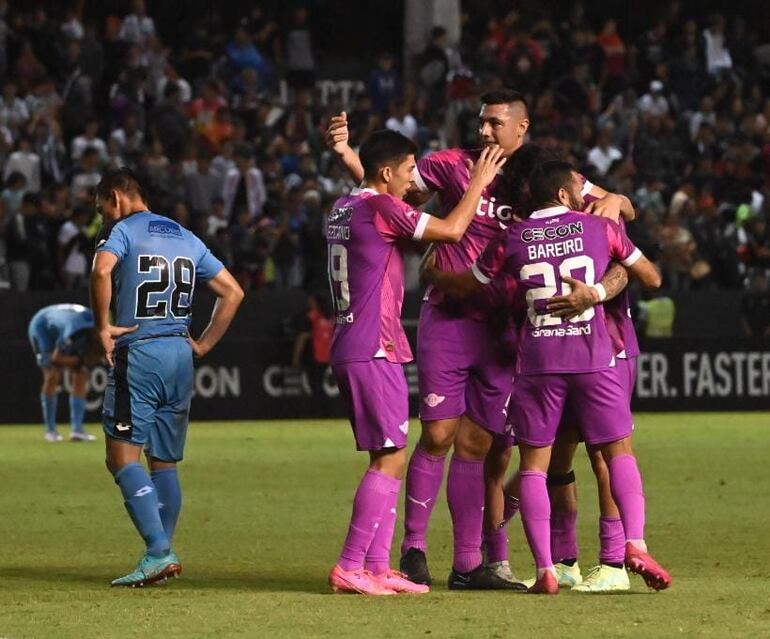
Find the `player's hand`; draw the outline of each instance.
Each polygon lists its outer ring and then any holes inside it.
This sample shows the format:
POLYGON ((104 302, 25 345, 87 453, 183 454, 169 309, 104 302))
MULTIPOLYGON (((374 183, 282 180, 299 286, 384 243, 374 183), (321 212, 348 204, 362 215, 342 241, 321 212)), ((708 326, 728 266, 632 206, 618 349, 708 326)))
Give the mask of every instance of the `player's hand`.
POLYGON ((600 301, 598 292, 593 288, 581 281, 567 276, 562 276, 562 281, 570 285, 572 290, 570 294, 565 296, 555 296, 549 299, 547 306, 548 312, 554 316, 566 319, 570 319, 579 315, 596 305, 600 301))
POLYGON ((586 213, 610 219, 617 223, 621 215, 622 198, 616 194, 609 193, 603 197, 588 204, 585 209, 586 213))
POLYGON ((196 358, 201 358, 205 356, 211 349, 211 348, 199 341, 194 340, 193 338, 189 338, 193 353, 196 358))
POLYGON ((131 327, 124 327, 108 325, 99 331, 99 337, 107 360, 110 367, 114 367, 113 353, 116 339, 125 334, 133 332, 139 328, 138 324, 131 327))
POLYGON ((472 165, 468 160, 471 183, 475 183, 484 188, 490 184, 495 178, 501 168, 506 163, 506 158, 502 156, 503 152, 502 147, 496 145, 484 147, 476 163, 472 165))
POLYGON ((432 282, 432 272, 435 271, 435 262, 436 258, 435 253, 437 244, 434 243, 430 244, 420 260, 419 268, 420 282, 424 285, 432 282))
POLYGON ((326 146, 337 154, 342 154, 344 150, 348 147, 349 139, 349 134, 347 117, 347 113, 343 110, 339 115, 331 117, 329 126, 325 135, 326 146))

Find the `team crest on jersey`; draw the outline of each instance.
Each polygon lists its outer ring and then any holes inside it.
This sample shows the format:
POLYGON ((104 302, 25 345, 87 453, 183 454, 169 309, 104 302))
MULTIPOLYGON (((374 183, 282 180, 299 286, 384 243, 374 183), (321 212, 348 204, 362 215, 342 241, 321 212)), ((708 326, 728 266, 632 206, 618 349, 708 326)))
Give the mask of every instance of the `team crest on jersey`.
POLYGON ((434 393, 429 393, 423 400, 427 406, 433 408, 439 405, 445 400, 445 396, 438 395, 434 393))
POLYGON ((345 224, 349 223, 352 217, 353 209, 352 205, 333 209, 329 215, 328 220, 328 224, 345 224))
POLYGON ((158 220, 149 222, 148 227, 148 232, 152 235, 156 235, 166 237, 182 237, 181 227, 173 221, 156 221, 158 220))

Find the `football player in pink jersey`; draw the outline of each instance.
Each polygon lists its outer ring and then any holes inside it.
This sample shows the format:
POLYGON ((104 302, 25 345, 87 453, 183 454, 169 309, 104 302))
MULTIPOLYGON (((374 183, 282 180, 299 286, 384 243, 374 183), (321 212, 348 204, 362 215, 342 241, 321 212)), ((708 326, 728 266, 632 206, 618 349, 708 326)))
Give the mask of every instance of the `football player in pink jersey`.
POLYGON ((521 458, 519 474, 522 518, 537 567, 537 579, 530 592, 537 594, 557 594, 559 585, 551 554, 551 509, 546 483, 551 451, 565 407, 568 403, 587 443, 600 450, 609 472, 612 495, 620 513, 625 537, 624 561, 628 569, 641 575, 650 588, 665 589, 671 584, 670 575, 648 553, 644 539, 645 503, 641 478, 631 445, 632 421, 626 387, 615 361, 616 350, 600 305, 566 322, 548 312, 547 303, 557 291, 558 279, 578 278, 601 293, 601 287, 595 284, 596 273, 604 273, 612 260, 622 263, 647 286, 660 286, 660 276, 656 269, 628 239, 622 228, 613 222, 580 212, 584 205, 580 177, 567 162, 551 161, 539 165, 529 180, 535 211, 525 220, 511 228, 505 240, 491 243, 469 271, 462 274, 442 271, 428 273, 431 280, 445 290, 467 294, 478 287, 473 280, 486 286, 499 271, 509 272, 519 281, 518 299, 526 304, 526 316, 522 319, 516 377, 511 405, 521 458))
POLYGON ((328 577, 333 590, 374 595, 428 592, 429 586, 410 582, 404 574, 391 570, 389 560, 400 487, 407 461, 408 389, 402 366, 413 358, 400 318, 404 291, 403 241, 460 242, 474 216, 477 200, 505 162, 500 147, 486 147, 475 162, 463 166, 470 179, 467 192, 443 220, 413 209, 401 199, 413 184, 416 147, 408 138, 389 130, 372 134, 360 148, 365 180, 361 188, 338 200, 329 216, 326 233, 329 250, 329 278, 334 304, 336 326, 332 346, 332 366, 343 398, 348 405, 357 448, 369 452, 370 464, 356 492, 350 526, 338 561, 328 577))
MULTIPOLYGON (((455 445, 448 476, 447 497, 453 522, 454 542, 453 569, 449 579, 450 589, 496 589, 519 583, 510 572, 505 531, 495 525, 486 528, 487 567, 482 564, 481 548, 485 483, 493 488, 488 494, 500 494, 496 504, 487 503, 487 522, 500 522, 503 517, 500 487, 510 454, 510 444, 505 429, 507 403, 512 387, 513 365, 489 329, 486 321, 495 296, 485 291, 460 304, 444 298, 440 291, 429 288, 421 310, 417 344, 422 428, 420 440, 409 464, 405 524, 401 568, 416 582, 431 583, 426 556, 428 523, 442 483, 446 454, 455 445)), ((502 233, 513 217, 512 205, 497 196, 499 179, 494 181, 484 190, 476 208, 476 214, 461 243, 441 246, 436 249, 437 266, 458 272, 469 268, 490 240, 502 233)), ((438 191, 443 212, 453 208, 466 191, 469 182, 463 163, 478 157, 480 151, 453 148, 431 154, 417 161, 416 188, 408 194, 407 201, 419 206, 438 191)), ((478 130, 483 147, 499 145, 507 158, 523 145, 530 119, 525 99, 516 91, 505 89, 483 95, 478 130)), ((327 143, 339 156, 355 180, 364 175, 357 153, 348 145, 347 118, 344 113, 332 119, 327 135, 327 143)), ((602 215, 633 217, 633 208, 626 197, 615 195, 586 182, 583 191, 595 197, 591 212, 602 215)))

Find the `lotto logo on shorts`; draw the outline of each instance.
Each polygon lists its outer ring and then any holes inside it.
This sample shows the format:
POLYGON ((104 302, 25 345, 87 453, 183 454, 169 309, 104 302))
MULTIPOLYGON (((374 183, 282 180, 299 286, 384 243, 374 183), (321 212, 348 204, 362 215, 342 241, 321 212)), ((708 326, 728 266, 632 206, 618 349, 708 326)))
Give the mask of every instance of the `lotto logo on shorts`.
POLYGON ((427 406, 432 408, 437 406, 445 400, 445 396, 438 395, 434 393, 430 393, 425 397, 423 401, 427 406))
POLYGON ((116 436, 130 439, 132 431, 132 424, 128 423, 120 422, 116 422, 115 426, 116 436))

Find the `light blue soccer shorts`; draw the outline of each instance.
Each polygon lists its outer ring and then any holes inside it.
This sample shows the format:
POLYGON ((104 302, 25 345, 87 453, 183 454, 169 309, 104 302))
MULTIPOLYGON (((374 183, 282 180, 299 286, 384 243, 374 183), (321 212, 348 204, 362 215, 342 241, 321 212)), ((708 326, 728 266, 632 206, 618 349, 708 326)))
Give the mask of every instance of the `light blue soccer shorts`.
POLYGON ((175 462, 182 460, 187 432, 194 377, 192 349, 185 335, 140 339, 114 351, 115 366, 110 372, 103 403, 103 430, 109 437, 143 446, 150 456, 163 461, 175 462))

